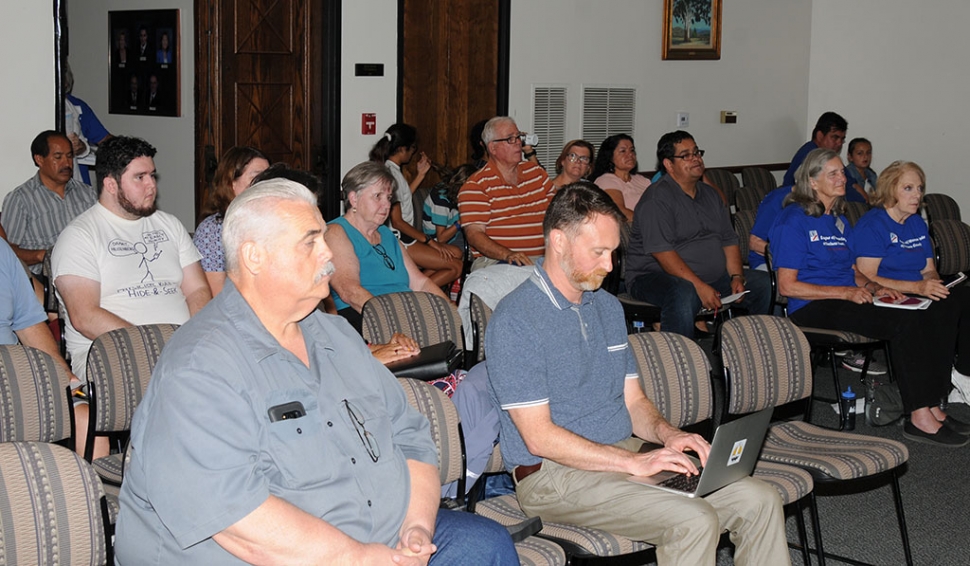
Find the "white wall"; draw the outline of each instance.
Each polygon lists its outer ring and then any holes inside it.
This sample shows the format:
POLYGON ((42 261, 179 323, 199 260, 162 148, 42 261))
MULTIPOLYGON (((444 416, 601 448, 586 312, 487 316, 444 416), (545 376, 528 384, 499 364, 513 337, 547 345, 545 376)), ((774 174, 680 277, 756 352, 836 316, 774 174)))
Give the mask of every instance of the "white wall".
POLYGON ((676 129, 676 113, 689 112, 691 132, 707 153, 707 166, 787 162, 807 137, 804 130, 808 103, 812 2, 780 2, 769 0, 724 3, 721 59, 717 61, 662 61, 662 0, 534 0, 513 2, 510 75, 510 113, 523 131, 531 129, 532 84, 567 84, 567 139, 581 137, 581 95, 583 84, 637 86, 636 132, 641 170, 654 169, 656 142, 662 134, 676 129), (720 124, 720 110, 738 111, 738 124, 720 124))
POLYGON ((966 33, 966 24, 970 19, 970 4, 963 0, 937 0, 931 3, 921 3, 904 0, 813 0, 811 59, 807 131, 811 130, 818 114, 830 109, 841 113, 849 122, 848 137, 866 137, 873 142, 873 168, 878 172, 894 160, 903 159, 918 162, 927 174, 927 190, 950 194, 958 201, 966 217, 970 215, 970 190, 967 172, 967 150, 970 146, 970 112, 965 111, 970 95, 967 55, 970 51, 970 37, 966 33))
POLYGON ((15 24, 4 26, 0 38, 0 69, 0 76, 5 77, 0 83, 0 161, 0 203, 5 195, 36 173, 37 169, 32 162, 29 148, 31 140, 41 131, 55 128, 53 13, 52 3, 35 0, 17 0, 4 5, 4 19, 15 24))
POLYGON ((341 156, 340 172, 341 177, 353 166, 367 159, 368 152, 387 128, 396 122, 397 78, 397 0, 345 0, 342 6, 343 26, 341 73, 341 156), (384 63, 384 77, 354 77, 356 63, 384 63), (361 113, 376 113, 376 135, 361 135, 361 117, 361 113))
POLYGON ((143 138, 157 148, 158 152, 154 160, 159 176, 159 190, 158 203, 160 208, 177 216, 191 232, 195 226, 194 83, 194 20, 192 0, 86 0, 69 2, 70 42, 70 61, 75 77, 74 94, 88 103, 108 130, 115 135, 130 135, 143 138), (108 53, 109 47, 108 10, 180 9, 181 117, 134 116, 108 113, 108 53))

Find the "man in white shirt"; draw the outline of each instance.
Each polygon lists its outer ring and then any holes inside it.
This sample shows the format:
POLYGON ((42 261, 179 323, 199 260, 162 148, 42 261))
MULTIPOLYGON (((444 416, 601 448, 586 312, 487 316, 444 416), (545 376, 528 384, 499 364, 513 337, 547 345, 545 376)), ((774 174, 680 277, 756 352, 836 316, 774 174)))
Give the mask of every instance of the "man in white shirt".
POLYGON ((53 250, 52 267, 54 282, 66 315, 66 337, 75 375, 85 376, 87 350, 94 339, 105 332, 125 326, 161 323, 181 324, 203 307, 212 297, 200 264, 201 257, 181 222, 172 215, 157 210, 155 202, 157 194, 156 173, 153 158, 157 150, 142 139, 129 137, 116 137, 101 144, 96 168, 100 183, 97 203, 80 215, 64 229, 53 250))

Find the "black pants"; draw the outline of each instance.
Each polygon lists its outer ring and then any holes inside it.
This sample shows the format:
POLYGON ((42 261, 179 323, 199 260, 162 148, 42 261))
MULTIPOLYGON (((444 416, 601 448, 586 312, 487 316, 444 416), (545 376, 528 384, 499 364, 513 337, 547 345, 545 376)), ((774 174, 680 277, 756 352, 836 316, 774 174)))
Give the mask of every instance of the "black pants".
POLYGON ((955 355, 959 361, 958 371, 963 366, 970 366, 970 290, 951 293, 949 298, 933 303, 927 310, 915 311, 856 304, 851 301, 832 299, 812 301, 791 315, 792 320, 803 326, 851 331, 871 338, 889 340, 892 367, 907 412, 926 407, 936 406, 947 396, 950 388, 950 377, 955 355), (958 331, 961 319, 967 320, 962 333, 958 331))

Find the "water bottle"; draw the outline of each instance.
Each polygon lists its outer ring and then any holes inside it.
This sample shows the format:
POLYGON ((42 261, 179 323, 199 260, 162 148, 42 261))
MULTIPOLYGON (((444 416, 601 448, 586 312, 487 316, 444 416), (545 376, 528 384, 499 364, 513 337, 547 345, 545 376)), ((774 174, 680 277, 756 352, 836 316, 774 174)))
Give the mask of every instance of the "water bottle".
POLYGON ((840 397, 842 424, 842 430, 851 431, 855 429, 856 419, 856 394, 852 391, 851 386, 848 386, 846 391, 842 392, 840 397))

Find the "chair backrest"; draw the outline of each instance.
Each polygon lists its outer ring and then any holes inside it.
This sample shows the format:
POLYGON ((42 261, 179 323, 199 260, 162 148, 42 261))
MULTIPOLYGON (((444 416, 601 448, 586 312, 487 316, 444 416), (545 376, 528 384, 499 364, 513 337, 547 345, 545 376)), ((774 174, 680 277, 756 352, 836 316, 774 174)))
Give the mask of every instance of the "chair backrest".
POLYGON ((653 402, 664 417, 674 426, 680 428, 706 420, 713 416, 713 403, 710 380, 710 365, 706 355, 697 343, 681 335, 667 332, 648 332, 628 335, 628 339, 638 366, 641 386, 649 399, 653 402))
POLYGON ((405 392, 409 403, 429 420, 431 433, 438 452, 440 477, 442 485, 456 481, 460 483, 458 493, 464 495, 465 463, 463 443, 460 428, 460 420, 456 407, 444 392, 429 383, 408 378, 397 378, 405 392))
POLYGON ((413 220, 412 224, 418 231, 423 231, 424 207, 424 202, 430 191, 430 189, 426 187, 420 187, 412 193, 413 215, 413 220))
POLYGON ((740 188, 736 194, 736 207, 738 211, 748 210, 756 212, 760 202, 764 199, 765 193, 757 187, 745 186, 740 188))
POLYGON ((747 167, 742 169, 741 173, 743 186, 748 187, 756 187, 762 190, 763 193, 766 194, 778 187, 777 182, 773 174, 769 170, 759 167, 747 167))
POLYGON ((463 348, 464 343, 461 331, 461 321, 457 310, 451 302, 441 297, 425 292, 401 292, 376 296, 366 302, 362 310, 362 321, 363 337, 371 343, 378 344, 388 343, 395 332, 399 332, 408 335, 423 347, 450 340, 459 348, 463 348))
POLYGON ((940 274, 947 275, 970 271, 970 227, 958 220, 934 220, 930 225, 930 230, 936 253, 937 270, 940 274))
POLYGON ((101 335, 91 345, 87 360, 87 378, 91 387, 91 405, 89 419, 89 431, 97 433, 123 432, 130 429, 132 416, 143 397, 152 373, 165 344, 179 326, 171 324, 155 324, 120 328, 101 335))
POLYGON ((853 201, 845 201, 845 209, 844 213, 851 226, 855 226, 864 214, 871 208, 865 203, 853 201))
POLYGON ((474 340, 473 347, 473 351, 474 359, 477 364, 485 359, 485 332, 493 310, 475 293, 470 293, 469 306, 470 317, 472 326, 472 335, 474 340))
POLYGON ((941 220, 962 220, 959 206, 953 198, 945 194, 939 193, 927 193, 924 197, 923 201, 926 208, 928 218, 931 223, 941 220))
POLYGON ((713 184, 722 190, 728 200, 728 207, 735 205, 735 196, 740 187, 739 182, 735 174, 727 170, 721 169, 707 169, 705 173, 713 184))
POLYGON ((59 313, 59 302, 55 290, 53 279, 53 273, 51 261, 52 252, 53 248, 49 248, 44 255, 42 262, 42 268, 41 273, 43 277, 44 287, 44 308, 49 313, 59 313))
POLYGON ((749 246, 749 237, 755 221, 756 215, 756 210, 745 209, 747 210, 738 210, 733 216, 733 226, 739 238, 739 244, 742 262, 746 265, 748 264, 749 246))
POLYGON ((66 391, 71 377, 45 352, 19 344, 0 346, 0 442, 26 441, 57 442, 71 437, 71 416, 66 391))
POLYGON ((108 545, 105 534, 105 519, 106 505, 102 505, 105 495, 101 481, 90 465, 70 450, 61 446, 37 442, 10 442, 0 444, 0 507, 4 512, 0 514, 0 553, 5 563, 40 565, 81 564, 102 565, 108 562, 108 545))
POLYGON ((726 410, 728 414, 745 414, 766 408, 778 406, 809 397, 812 390, 812 366, 810 356, 810 345, 802 332, 787 318, 765 315, 752 315, 732 319, 724 322, 721 327, 720 351, 727 383, 726 410))

